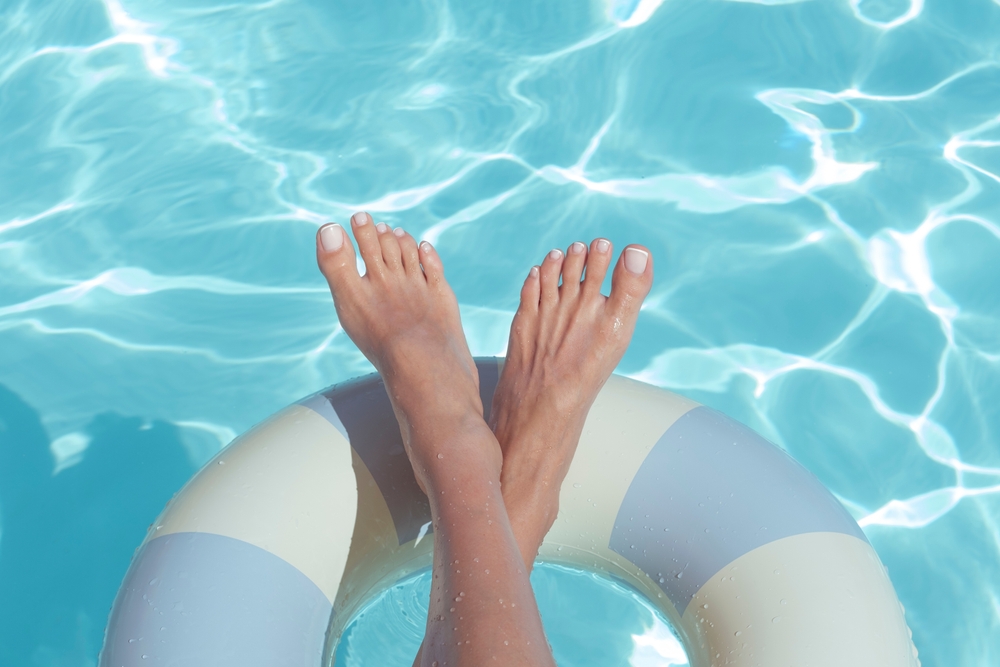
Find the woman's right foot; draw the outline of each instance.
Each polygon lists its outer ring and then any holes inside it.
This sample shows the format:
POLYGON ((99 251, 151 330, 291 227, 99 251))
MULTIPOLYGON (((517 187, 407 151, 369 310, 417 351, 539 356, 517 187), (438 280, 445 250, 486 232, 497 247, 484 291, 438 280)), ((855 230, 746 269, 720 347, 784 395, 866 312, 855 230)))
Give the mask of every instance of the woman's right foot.
POLYGON ((351 218, 354 235, 367 270, 364 276, 358 274, 354 247, 343 228, 335 224, 324 225, 317 233, 317 257, 320 268, 329 283, 341 326, 382 375, 418 482, 429 496, 434 476, 451 480, 454 468, 468 470, 470 465, 499 476, 501 452, 495 444, 480 451, 464 445, 466 431, 486 430, 479 391, 478 374, 462 330, 457 301, 444 276, 442 262, 429 242, 419 243, 402 229, 393 230, 381 223, 376 225, 368 214, 360 211, 351 218), (424 435, 418 439, 411 437, 416 429, 424 435))
POLYGON ((559 490, 569 468, 591 405, 629 346, 641 304, 652 286, 653 268, 649 250, 639 245, 628 245, 615 264, 609 298, 600 292, 612 255, 611 243, 599 238, 588 247, 575 242, 564 255, 559 249, 550 252, 540 267, 533 267, 521 290, 521 302, 513 321, 505 363, 494 396, 490 422, 503 453, 501 480, 503 497, 517 543, 529 569, 558 511, 559 490))

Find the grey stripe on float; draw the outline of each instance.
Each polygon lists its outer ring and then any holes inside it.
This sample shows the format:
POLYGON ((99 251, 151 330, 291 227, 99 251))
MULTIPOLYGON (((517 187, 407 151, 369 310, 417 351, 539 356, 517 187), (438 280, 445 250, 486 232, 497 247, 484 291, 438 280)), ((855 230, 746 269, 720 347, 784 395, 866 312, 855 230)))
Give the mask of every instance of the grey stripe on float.
POLYGON ((618 512, 609 547, 642 569, 658 584, 682 616, 692 597, 711 577, 740 556, 760 546, 785 537, 812 532, 839 532, 867 541, 859 526, 823 484, 790 456, 742 424, 706 407, 698 407, 681 416, 660 438, 636 474, 618 512))
POLYGON ((281 558, 247 542, 215 534, 190 532, 164 535, 145 544, 135 558, 115 601, 99 666, 176 667, 180 665, 211 665, 215 667, 314 667, 320 664, 325 634, 333 607, 321 590, 305 575, 281 558))
MULTIPOLYGON (((431 522, 429 503, 416 481, 408 458, 405 452, 398 425, 382 380, 378 374, 371 374, 332 387, 305 400, 301 404, 320 414, 343 433, 368 469, 383 495, 392 517, 400 546, 418 537, 422 527, 431 522)), ((499 376, 498 359, 494 357, 476 358, 480 384, 480 394, 484 408, 484 418, 488 420, 493 396, 499 376)))
POLYGON ((345 439, 349 440, 349 436, 347 430, 326 396, 322 393, 317 393, 299 402, 299 404, 312 410, 324 418, 329 422, 343 435, 345 439))

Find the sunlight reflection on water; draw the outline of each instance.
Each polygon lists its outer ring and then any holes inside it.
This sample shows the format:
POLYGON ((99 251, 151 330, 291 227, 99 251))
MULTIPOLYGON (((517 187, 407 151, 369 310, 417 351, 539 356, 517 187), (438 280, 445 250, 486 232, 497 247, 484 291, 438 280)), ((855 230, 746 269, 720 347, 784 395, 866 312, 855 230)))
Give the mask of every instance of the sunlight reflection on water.
MULTIPOLYGON (((316 226, 362 208, 437 244, 458 295, 473 354, 502 354, 523 274, 551 248, 598 236, 650 246, 658 275, 620 372, 683 393, 745 422, 785 448, 821 478, 860 521, 891 573, 925 665, 988 665, 1000 652, 1000 447, 1000 289, 1000 2, 899 0, 756 1, 633 0, 482 6, 433 0, 400 3, 218 2, 0 0, 0 384, 0 404, 2 539, 0 586, 13 585, 34 559, 10 560, 47 534, 33 513, 77 475, 112 476, 116 460, 98 455, 113 422, 131 437, 179 444, 194 466, 253 424, 294 399, 372 369, 340 329, 311 255, 316 226), (26 477, 17 447, 29 441, 46 450, 53 477, 26 477)), ((14 664, 90 665, 122 565, 101 585, 54 603, 0 590, 0 615, 32 628, 3 638, 14 664)), ((175 488, 187 468, 172 459, 164 488, 175 488)), ((105 523, 115 526, 122 501, 108 502, 105 523)), ((91 526, 80 500, 70 526, 91 526)), ((121 546, 125 565, 135 540, 121 546)))

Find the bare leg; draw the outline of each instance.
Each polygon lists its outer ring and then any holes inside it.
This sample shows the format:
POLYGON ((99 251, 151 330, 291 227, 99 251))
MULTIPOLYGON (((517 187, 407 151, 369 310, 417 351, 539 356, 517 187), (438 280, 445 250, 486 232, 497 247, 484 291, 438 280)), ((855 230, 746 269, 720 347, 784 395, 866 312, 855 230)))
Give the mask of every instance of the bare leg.
POLYGON ((372 224, 370 216, 360 212, 351 221, 367 274, 362 277, 357 274, 354 248, 340 226, 326 225, 317 234, 318 263, 330 286, 342 327, 383 376, 417 480, 429 498, 434 526, 434 576, 422 664, 434 667, 496 664, 509 665, 554 665, 544 634, 520 550, 513 535, 500 490, 501 448, 483 418, 476 369, 464 338, 455 297, 444 278, 440 260, 429 243, 418 246, 406 232, 372 224))
POLYGON ((520 305, 513 321, 506 361, 493 400, 491 423, 503 452, 502 495, 526 570, 530 571, 539 548, 558 512, 559 491, 577 446, 588 411, 598 393, 622 357, 630 341, 641 304, 651 287, 653 270, 647 249, 630 245, 620 257, 613 274, 610 298, 600 292, 612 255, 611 243, 597 238, 589 249, 582 243, 573 244, 565 255, 558 250, 550 253, 540 267, 534 267, 523 285, 520 305), (586 266, 586 278, 580 281, 586 266))
POLYGON ((493 400, 491 423, 503 451, 502 486, 505 504, 526 566, 530 569, 542 541, 557 516, 560 487, 567 473, 591 405, 624 354, 632 337, 641 304, 652 286, 653 268, 649 250, 637 245, 627 246, 614 267, 610 297, 603 296, 600 291, 612 257, 611 243, 597 238, 589 246, 575 242, 565 254, 557 250, 550 252, 539 268, 531 271, 522 288, 520 306, 513 320, 505 364, 493 400))

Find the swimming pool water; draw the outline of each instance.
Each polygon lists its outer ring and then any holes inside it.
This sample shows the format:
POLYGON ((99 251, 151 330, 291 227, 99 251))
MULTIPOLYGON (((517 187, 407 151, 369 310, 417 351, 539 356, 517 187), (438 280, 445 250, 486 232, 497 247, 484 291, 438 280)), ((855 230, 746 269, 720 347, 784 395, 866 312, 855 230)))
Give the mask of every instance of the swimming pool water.
POLYGON ((656 281, 619 372, 669 388, 729 413, 784 447, 824 481, 858 519, 890 571, 925 666, 1000 665, 1000 0, 643 0, 462 3, 439 0, 352 3, 293 0, 0 0, 0 665, 95 665, 110 602, 146 527, 193 470, 239 432, 297 398, 371 368, 342 332, 312 257, 315 228, 362 208, 437 244, 458 297, 473 354, 502 354, 521 280, 550 248, 599 236, 652 248, 656 281))
MULTIPOLYGON (((687 667, 688 662, 682 646, 665 619, 649 602, 629 588, 603 576, 549 563, 541 563, 532 571, 531 579, 548 639, 558 665, 605 667, 616 665, 630 665, 636 667, 687 667)), ((425 570, 377 596, 359 612, 347 627, 339 643, 333 667, 364 667, 375 664, 381 667, 410 667, 423 639, 431 582, 430 572, 425 570), (386 643, 386 636, 392 637, 394 642, 386 643)))

